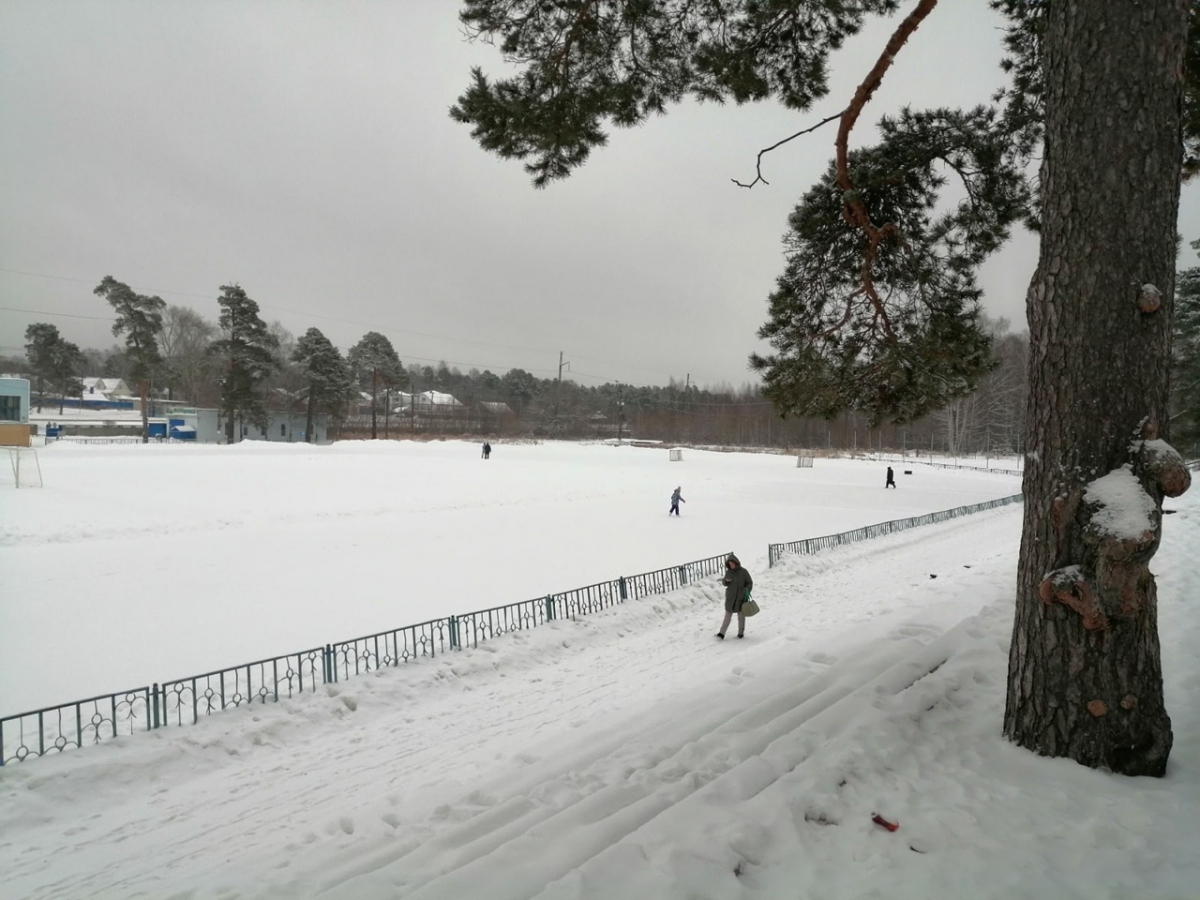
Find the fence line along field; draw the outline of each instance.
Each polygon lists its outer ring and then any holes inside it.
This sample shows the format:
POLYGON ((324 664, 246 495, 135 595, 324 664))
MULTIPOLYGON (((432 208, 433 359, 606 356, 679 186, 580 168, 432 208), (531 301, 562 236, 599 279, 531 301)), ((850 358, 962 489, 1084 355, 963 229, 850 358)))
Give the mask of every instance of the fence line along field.
POLYGON ((474 443, 354 442, 317 447, 250 442, 232 447, 51 445, 40 453, 46 486, 40 491, 15 491, 6 483, 0 529, 0 630, 7 636, 0 660, 0 715, 170 679, 447 615, 488 608, 733 549, 749 566, 766 569, 767 543, 796 540, 1014 494, 1019 480, 1002 475, 915 467, 895 491, 884 491, 884 463, 820 459, 812 469, 798 469, 792 456, 692 451, 673 464, 666 450, 568 443, 498 444, 487 461, 474 443), (687 502, 680 517, 668 517, 669 495, 679 485, 687 502))

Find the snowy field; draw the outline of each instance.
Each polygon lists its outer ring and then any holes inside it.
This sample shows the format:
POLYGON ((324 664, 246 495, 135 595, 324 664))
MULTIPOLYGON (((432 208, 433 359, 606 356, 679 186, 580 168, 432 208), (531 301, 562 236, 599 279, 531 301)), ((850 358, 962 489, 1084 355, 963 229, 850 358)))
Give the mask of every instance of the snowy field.
POLYGON ((915 467, 896 490, 883 490, 885 465, 821 459, 814 469, 797 469, 791 456, 686 452, 683 463, 669 463, 667 450, 575 444, 500 444, 485 463, 475 443, 349 442, 324 447, 246 442, 233 447, 173 445, 83 446, 59 441, 39 451, 45 487, 13 492, 9 470, 0 473, 0 716, 168 680, 453 614, 494 607, 735 550, 752 568, 765 566, 768 542, 790 541, 1014 494, 1020 490, 1017 478, 915 467), (686 501, 679 518, 667 518, 668 496, 680 484, 686 501))
MULTIPOLYGON (((195 548, 224 535, 229 553, 207 590, 242 577, 266 594, 271 573, 246 560, 274 546, 265 569, 304 568, 318 593, 326 591, 312 553, 319 536, 359 566, 397 539, 415 541, 435 562, 399 550, 333 597, 348 617, 384 575, 395 586, 384 609, 404 616, 413 578, 432 565, 445 593, 475 577, 496 603, 538 594, 547 585, 524 590, 526 565, 559 587, 588 581, 553 560, 578 546, 576 565, 600 564, 599 578, 736 548, 751 568, 762 613, 749 622, 746 641, 712 639, 723 602, 715 579, 573 622, 561 621, 431 660, 358 678, 288 702, 224 712, 192 728, 168 729, 0 769, 0 896, 19 898, 406 898, 735 900, 895 898, 1196 898, 1200 875, 1200 578, 1192 560, 1200 540, 1198 492, 1173 502, 1156 562, 1167 704, 1174 718, 1175 747, 1165 779, 1127 779, 1027 754, 999 738, 1021 507, 1011 507, 763 567, 766 540, 792 539, 1013 493, 1015 484, 1003 476, 916 469, 885 494, 878 464, 825 463, 800 471, 787 458, 690 454, 672 467, 661 452, 597 447, 502 447, 486 465, 461 444, 424 447, 238 448, 173 458, 176 449, 72 448, 49 466, 41 504, 74 511, 68 524, 22 493, 19 508, 5 504, 1 570, 6 656, 14 585, 71 572, 73 594, 87 590, 93 542, 126 549, 134 565, 164 555, 209 579, 195 548), (192 518, 178 504, 159 513, 149 497, 112 509, 112 474, 139 475, 160 490, 194 467, 196 476, 175 495, 198 509, 192 518), (279 492, 305 471, 322 473, 306 502, 279 492), (459 528, 470 541, 494 542, 497 557, 457 556, 459 528), (689 502, 680 521, 666 521, 665 496, 678 482, 689 502), (419 472, 411 509, 398 496, 405 472, 419 472), (342 496, 354 484, 378 484, 369 499, 342 496), (870 820, 877 813, 900 826, 891 833, 870 820)), ((240 595, 244 622, 282 625, 295 611, 253 606, 250 591, 240 595)), ((128 610, 141 583, 129 581, 105 600, 128 610)), ((178 644, 207 640, 200 615, 178 644)), ((62 622, 44 611, 24 616, 63 633, 62 622)), ((456 595, 456 609, 480 606, 456 595)))

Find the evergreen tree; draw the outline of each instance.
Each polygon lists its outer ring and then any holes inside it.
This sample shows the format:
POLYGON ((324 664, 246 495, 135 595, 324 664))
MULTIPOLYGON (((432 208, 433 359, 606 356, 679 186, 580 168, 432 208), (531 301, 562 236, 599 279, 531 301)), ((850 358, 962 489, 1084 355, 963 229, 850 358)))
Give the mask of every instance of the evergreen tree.
POLYGON ((307 384, 305 441, 312 443, 314 413, 321 408, 333 412, 352 391, 352 379, 347 365, 340 353, 319 329, 312 327, 297 341, 291 359, 300 366, 301 372, 307 384))
MULTIPOLYGON (((1163 706, 1153 578, 1147 565, 1159 542, 1162 497, 1185 491, 1191 479, 1165 441, 1170 310, 1176 221, 1185 147, 1190 158, 1200 136, 1195 110, 1200 13, 1190 0, 992 1, 1009 19, 1007 68, 1013 83, 992 108, 906 112, 881 120, 876 144, 850 152, 849 135, 896 57, 938 0, 919 0, 902 21, 839 115, 832 165, 789 218, 788 260, 762 330, 775 352, 751 360, 782 413, 866 412, 872 422, 909 420, 967 394, 994 363, 979 314, 976 270, 1020 220, 1041 229, 1041 258, 1028 295, 1031 332, 1025 516, 1004 731, 1023 747, 1128 774, 1163 774, 1171 744, 1170 721, 1163 706), (1112 541, 1103 533, 1100 478, 1135 478, 1153 510, 1138 541, 1112 541), (1036 194, 1021 179, 1025 166, 1041 150, 1044 160, 1036 194), (963 188, 964 201, 940 214, 947 176, 963 188)), ((477 69, 451 112, 487 151, 524 161, 537 187, 567 176, 606 140, 603 124, 633 127, 686 97, 739 103, 774 98, 801 112, 827 93, 827 57, 871 15, 895 11, 896 0, 762 0, 626 2, 615 0, 465 0, 460 18, 471 36, 493 42, 517 74, 491 82, 477 69)))
POLYGON ((377 419, 378 397, 380 389, 403 388, 407 383, 407 374, 390 341, 382 334, 370 331, 349 351, 348 358, 351 371, 359 385, 368 390, 371 396, 371 439, 377 439, 377 419))
MULTIPOLYGON (((1172 436, 1179 447, 1184 448, 1191 458, 1200 458, 1200 266, 1187 269, 1179 274, 1176 289, 1172 351, 1172 436)), ((1200 240, 1192 243, 1194 250, 1200 251, 1200 240)))
POLYGON ((240 433, 234 422, 249 421, 265 432, 268 426, 268 408, 260 387, 278 365, 274 353, 277 341, 260 317, 258 304, 250 298, 239 285, 222 285, 218 303, 221 308, 218 323, 225 336, 209 345, 209 353, 223 357, 228 363, 221 383, 220 410, 225 419, 226 441, 232 444, 240 433))
POLYGON ((504 398, 512 407, 519 417, 539 391, 538 379, 524 369, 514 368, 505 373, 500 379, 500 389, 503 393, 504 398))
POLYGON ((143 443, 148 442, 149 393, 151 383, 160 372, 164 361, 160 351, 158 340, 162 330, 165 303, 160 297, 137 294, 127 285, 107 275, 94 290, 95 295, 105 297, 118 316, 112 328, 113 336, 126 335, 125 353, 130 363, 130 376, 138 386, 141 406, 143 443))
POLYGON ((26 327, 25 336, 26 340, 25 351, 29 368, 35 382, 36 405, 37 411, 41 412, 46 380, 53 382, 55 375, 55 357, 56 349, 61 339, 59 331, 56 326, 48 323, 33 323, 26 327))
POLYGON ((61 339, 56 344, 53 351, 52 374, 60 399, 59 415, 63 414, 66 396, 82 397, 83 383, 80 376, 86 361, 81 350, 75 343, 61 339))

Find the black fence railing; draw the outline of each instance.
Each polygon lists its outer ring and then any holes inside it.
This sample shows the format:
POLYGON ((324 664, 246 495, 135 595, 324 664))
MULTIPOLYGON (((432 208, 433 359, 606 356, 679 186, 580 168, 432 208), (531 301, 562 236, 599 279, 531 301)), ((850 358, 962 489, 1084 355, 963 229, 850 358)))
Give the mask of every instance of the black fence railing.
POLYGON ((140 731, 195 724, 214 713, 255 703, 275 702, 359 675, 470 647, 509 632, 529 629, 554 621, 593 614, 628 600, 669 591, 721 570, 725 554, 677 566, 613 580, 521 602, 433 620, 209 672, 0 718, 0 765, 70 749, 76 749, 140 731))
POLYGON ((1023 470, 1015 469, 1001 468, 989 466, 977 466, 954 464, 927 462, 919 460, 913 460, 921 465, 944 469, 951 469, 978 472, 1019 476, 1023 476, 1023 470))
POLYGON ((152 692, 150 687, 141 687, 117 693, 102 695, 54 707, 50 707, 0 719, 0 765, 50 753, 80 748, 114 738, 153 729, 152 692))
POLYGON ((857 542, 917 527, 946 521, 955 518, 997 508, 1021 501, 1022 495, 1018 494, 1004 498, 914 517, 888 521, 845 532, 786 543, 768 544, 768 563, 771 568, 786 554, 812 554, 824 549, 857 542))
MULTIPOLYGON (((196 724, 215 713, 256 703, 276 702, 360 675, 470 647, 503 634, 596 613, 626 601, 666 593, 723 572, 726 553, 679 565, 616 579, 516 603, 433 620, 209 672, 0 718, 0 766, 51 753, 80 748, 141 731, 196 724)), ((809 540, 768 546, 771 566, 783 552, 806 552, 1016 502, 1019 496, 809 540)))

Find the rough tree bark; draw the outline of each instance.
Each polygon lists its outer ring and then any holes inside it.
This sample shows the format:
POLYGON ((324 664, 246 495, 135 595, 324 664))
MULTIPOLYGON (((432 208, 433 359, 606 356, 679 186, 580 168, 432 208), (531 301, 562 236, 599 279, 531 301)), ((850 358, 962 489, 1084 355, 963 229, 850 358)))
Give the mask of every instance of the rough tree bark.
POLYGON ((1171 724, 1163 700, 1154 579, 1147 566, 1160 540, 1162 498, 1186 491, 1190 478, 1179 457, 1158 434, 1167 424, 1169 346, 1181 164, 1181 86, 1189 0, 1053 0, 1046 35, 1046 132, 1042 179, 1041 257, 1026 300, 1031 336, 1024 523, 1004 729, 1007 738, 1042 755, 1059 756, 1129 775, 1163 775, 1172 742, 1171 724))

